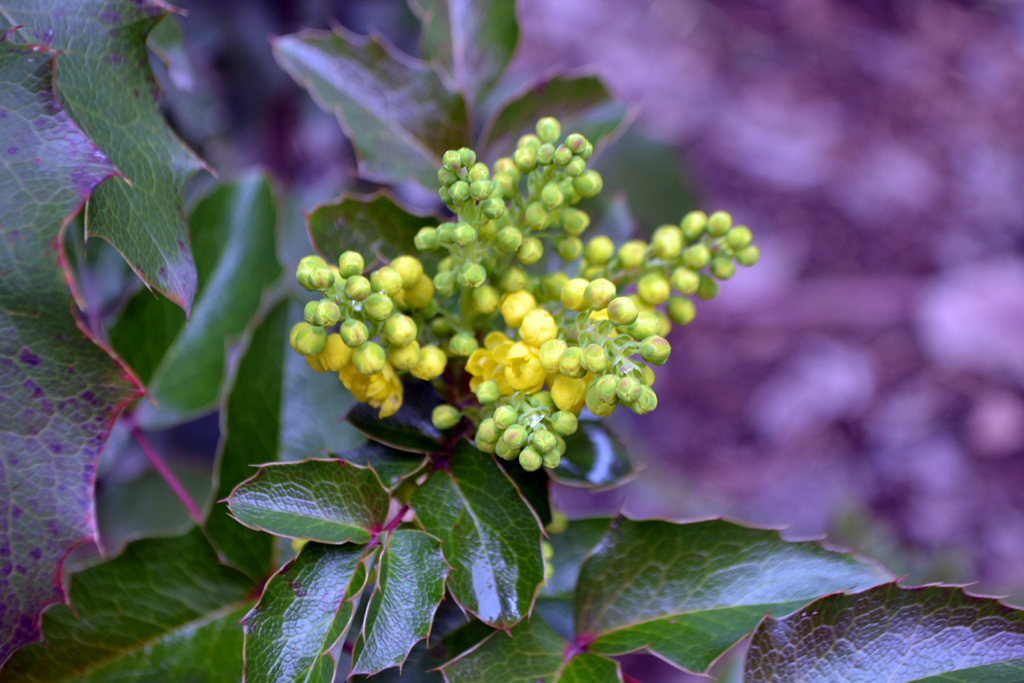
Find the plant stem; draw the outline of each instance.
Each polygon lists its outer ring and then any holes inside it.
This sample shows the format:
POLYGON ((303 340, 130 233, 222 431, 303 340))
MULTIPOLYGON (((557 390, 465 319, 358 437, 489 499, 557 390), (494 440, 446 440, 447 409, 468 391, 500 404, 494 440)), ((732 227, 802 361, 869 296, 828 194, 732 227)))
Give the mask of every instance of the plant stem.
POLYGON ((152 466, 168 485, 185 507, 193 521, 200 524, 203 519, 202 513, 188 492, 170 469, 162 460, 136 423, 132 415, 127 420, 129 431, 140 447, 152 466))

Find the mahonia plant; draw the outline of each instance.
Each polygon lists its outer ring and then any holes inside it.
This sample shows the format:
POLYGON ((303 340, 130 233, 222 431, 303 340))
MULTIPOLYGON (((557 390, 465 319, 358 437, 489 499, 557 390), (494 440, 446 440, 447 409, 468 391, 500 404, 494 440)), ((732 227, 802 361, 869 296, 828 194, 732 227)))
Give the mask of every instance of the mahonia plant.
POLYGON ((594 145, 578 132, 562 138, 560 121, 546 116, 536 123, 536 134, 522 135, 513 156, 500 158, 489 169, 469 147, 445 152, 438 174, 440 197, 455 216, 452 221, 419 230, 414 244, 422 252, 447 251, 431 278, 418 258, 404 254, 368 273, 364 255, 346 250, 336 266, 314 255, 301 260, 296 275, 299 285, 323 297, 305 304, 304 319, 291 329, 290 344, 316 372, 335 372, 357 400, 378 409, 381 419, 396 413, 403 401, 402 373, 427 381, 439 379, 453 359, 458 359, 469 379, 470 395, 447 383, 439 389, 449 402, 434 408, 431 421, 440 430, 456 429, 466 417, 474 429, 477 449, 519 462, 526 471, 557 467, 584 408, 599 418, 612 414, 620 404, 641 415, 656 409, 655 368, 668 362, 672 347, 665 338, 673 324, 688 325, 695 317, 694 297, 709 300, 718 294, 718 281, 732 278, 737 265, 752 266, 760 256, 747 226, 734 226, 729 213, 691 211, 676 225, 664 225, 655 230, 650 241, 630 240, 618 248, 604 235, 582 242, 591 217, 575 205, 602 192, 601 174, 587 167, 594 145), (575 278, 556 268, 551 252, 564 262, 579 261, 575 278))

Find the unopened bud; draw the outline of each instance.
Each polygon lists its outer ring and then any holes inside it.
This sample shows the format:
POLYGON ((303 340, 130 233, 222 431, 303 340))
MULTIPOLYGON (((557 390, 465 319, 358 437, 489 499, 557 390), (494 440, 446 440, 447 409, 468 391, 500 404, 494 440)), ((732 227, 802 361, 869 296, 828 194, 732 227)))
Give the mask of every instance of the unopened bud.
POLYGON ((577 156, 570 159, 565 165, 565 171, 568 176, 573 177, 577 177, 583 174, 586 170, 586 162, 581 158, 577 156))
POLYGON ((592 414, 599 417, 604 417, 613 413, 617 405, 617 399, 613 397, 611 401, 607 401, 601 398, 596 389, 596 383, 592 382, 586 393, 586 405, 592 414))
POLYGON ((707 215, 702 211, 692 211, 685 215, 680 224, 685 239, 690 242, 696 241, 704 232, 707 226, 707 215))
POLYGON ((448 190, 451 200, 456 204, 463 204, 470 198, 470 191, 469 184, 461 180, 454 183, 448 190))
POLYGON ((554 450, 557 446, 557 441, 555 435, 546 430, 542 429, 533 433, 531 440, 531 445, 538 451, 543 454, 554 450))
POLYGON ((674 270, 671 276, 671 284, 679 293, 689 295, 695 294, 699 286, 700 280, 699 274, 684 267, 681 267, 674 270))
POLYGON ((543 143, 537 150, 537 159, 539 164, 551 164, 553 160, 556 147, 550 143, 543 143))
POLYGON ((552 339, 543 343, 539 349, 539 358, 541 366, 547 374, 552 374, 559 371, 559 366, 562 356, 568 347, 565 341, 558 339, 552 339))
POLYGON ((455 228, 453 234, 453 240, 454 244, 464 247, 476 241, 477 237, 477 231, 473 226, 467 223, 459 223, 455 228))
POLYGON ((391 347, 388 352, 388 359, 394 368, 401 370, 409 370, 416 366, 420 360, 421 350, 419 343, 415 340, 403 347, 391 347))
POLYGON ((446 168, 442 168, 438 170, 437 177, 439 182, 443 186, 447 187, 457 181, 458 177, 456 173, 446 168))
POLYGON ((460 333, 451 338, 448 348, 451 354, 460 357, 468 357, 480 347, 474 335, 467 333, 460 333))
POLYGON ((499 303, 500 297, 496 289, 488 285, 484 285, 474 289, 472 293, 472 303, 473 307, 477 312, 487 315, 492 314, 497 308, 499 303))
POLYGON ((537 157, 535 148, 523 147, 516 150, 513 156, 514 162, 521 173, 528 173, 534 170, 537 165, 537 157))
POLYGON ((554 248, 561 258, 567 261, 571 261, 581 257, 583 250, 583 246, 582 241, 577 237, 569 236, 553 239, 554 248))
POLYGON ((455 224, 451 223, 445 223, 438 226, 436 230, 436 237, 440 245, 450 245, 454 244, 455 236, 455 224))
POLYGON ((575 433, 578 427, 578 421, 576 415, 568 411, 560 411, 553 414, 550 419, 552 427, 556 433, 565 436, 575 433))
POLYGON ((642 386, 640 382, 633 378, 628 376, 620 378, 616 383, 615 388, 616 395, 621 403, 626 404, 630 404, 637 400, 641 394, 642 386))
POLYGON ((345 283, 344 292, 346 297, 354 301, 364 301, 371 293, 371 284, 368 279, 360 275, 356 275, 348 278, 345 283))
POLYGON ((511 226, 506 226, 497 232, 496 241, 496 246, 498 250, 504 253, 512 253, 518 250, 522 243, 522 233, 518 228, 511 226))
POLYGON ((527 208, 525 214, 525 221, 527 226, 533 230, 542 230, 548 226, 550 218, 548 211, 541 202, 532 202, 527 208))
MULTIPOLYGON (((523 447, 527 441, 528 435, 526 428, 520 425, 514 424, 505 429, 501 440, 511 449, 518 449, 523 447)), ((496 420, 496 423, 499 427, 501 423, 496 420)))
POLYGON ((553 160, 556 165, 564 167, 574 158, 572 151, 563 145, 560 145, 556 150, 553 160))
POLYGON ((561 126, 559 121, 553 117, 544 117, 539 120, 536 125, 536 129, 537 135, 542 142, 548 143, 552 143, 558 140, 561 136, 561 126))
POLYGON ((409 256, 399 256, 391 262, 391 268, 398 272, 401 278, 403 288, 407 289, 415 285, 420 278, 425 273, 422 264, 416 257, 409 256))
POLYGON ((711 273, 717 278, 722 280, 726 280, 732 277, 735 273, 735 266, 730 258, 722 256, 718 256, 712 259, 710 269, 711 273))
POLYGON ((543 460, 541 454, 537 452, 534 448, 524 448, 520 453, 518 457, 520 465, 527 471, 536 471, 541 467, 543 460))
POLYGON ((453 171, 462 166, 461 157, 459 152, 455 150, 447 150, 442 157, 442 165, 445 170, 453 171))
POLYGON ((705 275, 701 275, 699 288, 696 294, 700 298, 704 300, 710 300, 714 298, 718 295, 719 289, 718 284, 711 278, 705 275))
POLYGON ((607 310, 609 319, 616 325, 630 325, 637 319, 639 312, 635 303, 630 297, 617 297, 608 304, 607 310))
POLYGON ((435 290, 443 296, 449 296, 453 294, 455 290, 456 282, 455 274, 450 271, 441 271, 436 274, 433 280, 435 290))
POLYGON ((590 282, 580 278, 575 278, 566 282, 561 291, 560 295, 560 299, 564 306, 570 310, 579 312, 584 310, 586 306, 585 292, 590 282))
POLYGON ((477 430, 477 437, 479 440, 489 444, 495 444, 500 437, 500 432, 497 428, 493 419, 489 418, 481 422, 477 430))
POLYGON ((532 134, 527 134, 520 137, 517 142, 517 149, 521 149, 523 148, 535 150, 542 144, 539 136, 532 134))
POLYGON ((340 335, 344 343, 351 348, 357 348, 367 341, 369 336, 368 331, 364 323, 354 318, 349 318, 344 321, 340 329, 340 335))
POLYGON ((414 239, 414 244, 417 249, 421 251, 431 251, 438 248, 440 244, 438 240, 436 228, 426 227, 420 229, 414 239))
POLYGON ((476 162, 476 153, 471 149, 464 147, 458 150, 460 157, 461 165, 466 168, 472 167, 476 162))
POLYGON ((659 272, 647 274, 640 279, 637 286, 637 294, 644 303, 655 306, 665 302, 669 298, 670 292, 670 286, 668 280, 659 272))
POLYGON ((483 201, 480 205, 481 213, 487 218, 493 220, 500 218, 505 214, 505 203, 500 199, 492 196, 492 197, 483 201))
POLYGON ((565 284, 569 279, 567 275, 561 271, 557 271, 544 275, 541 280, 542 292, 545 299, 554 300, 559 299, 561 291, 565 284))
POLYGON ((487 276, 486 270, 479 264, 468 262, 462 265, 457 274, 457 280, 459 284, 465 287, 478 287, 483 284, 487 276))
POLYGON ((555 406, 551 393, 548 391, 539 391, 531 395, 530 394, 528 401, 531 406, 538 408, 551 408, 555 406))
POLYGON ((503 439, 500 439, 495 445, 495 454, 505 460, 510 461, 516 459, 520 453, 519 449, 513 449, 509 447, 503 439))
MULTIPOLYGON (((553 469, 558 467, 560 463, 562 455, 556 449, 542 455, 542 467, 549 469, 553 469)), ((553 569, 548 568, 548 575, 553 574, 553 569)))
POLYGON ((644 339, 640 346, 640 353, 644 360, 655 365, 662 365, 668 360, 671 350, 670 342, 659 336, 653 335, 644 339))
POLYGON ((352 360, 352 364, 359 373, 364 376, 370 376, 378 373, 382 371, 387 358, 383 348, 374 342, 367 341, 353 352, 352 360))
POLYGON ((560 374, 576 379, 580 378, 586 375, 586 371, 583 367, 581 362, 582 358, 582 350, 578 347, 568 347, 563 353, 559 362, 559 370, 560 374))
POLYGON ((557 183, 548 183, 543 189, 541 193, 541 200, 545 207, 550 210, 558 209, 562 204, 564 200, 564 196, 557 183))
POLYGON ((750 245, 736 253, 735 257, 737 262, 744 266, 752 266, 758 262, 760 257, 760 252, 758 246, 750 245))
POLYGON ((707 229, 708 234, 713 237, 721 237, 727 234, 732 226, 732 218, 730 214, 724 211, 716 211, 708 218, 707 229))
POLYGON ((517 253, 517 257, 524 265, 530 265, 537 262, 542 258, 544 251, 541 241, 537 238, 528 238, 522 244, 517 253))
POLYGON ((375 271, 371 276, 370 282, 372 291, 385 293, 392 297, 398 294, 402 290, 403 284, 403 277, 392 267, 388 266, 384 266, 375 271))
POLYGON ((737 251, 741 250, 750 245, 752 238, 752 234, 749 228, 745 226, 738 226, 730 229, 726 235, 726 242, 730 248, 737 251))
POLYGON ((638 341, 658 333, 660 329, 660 324, 657 316, 653 313, 645 311, 641 311, 633 324, 624 327, 624 331, 638 341))
POLYGON ((365 267, 365 261, 360 253, 353 251, 345 251, 339 258, 339 270, 342 277, 347 278, 361 274, 365 267))
POLYGON ((308 301, 304 307, 303 316, 306 322, 310 324, 315 324, 314 322, 317 309, 319 302, 317 301, 308 301))
POLYGON ((586 246, 584 251, 584 255, 588 263, 597 266, 602 266, 609 262, 614 255, 615 251, 614 244, 611 239, 605 236, 599 236, 592 239, 586 246))
POLYGON ((657 397, 654 391, 648 386, 643 386, 639 398, 630 406, 637 415, 642 415, 650 412, 657 408, 657 397))
POLYGON ((488 380, 478 385, 475 392, 478 401, 483 405, 488 405, 497 401, 501 396, 500 388, 497 382, 493 380, 488 380))
POLYGON ((616 292, 616 286, 610 281, 603 278, 599 278, 594 280, 588 284, 584 291, 584 299, 585 303, 588 308, 602 309, 607 307, 610 302, 615 298, 616 292))
POLYGON ((668 301, 667 312, 672 322, 678 325, 686 325, 693 321, 695 317, 696 311, 694 303, 690 299, 681 297, 673 297, 668 301))
POLYGON ((565 208, 560 213, 562 226, 566 233, 572 236, 578 236, 584 232, 589 225, 590 219, 588 214, 578 209, 570 208, 565 208))
POLYGON ((517 411, 512 406, 506 405, 497 408, 493 414, 493 418, 496 426, 499 430, 503 431, 515 424, 518 417, 517 411))
POLYGON ((296 325, 292 328, 290 335, 290 344, 295 351, 303 355, 310 356, 315 356, 321 352, 326 344, 328 334, 323 328, 308 324, 303 322, 296 325))
POLYGON ((685 264, 690 268, 694 270, 698 270, 705 267, 711 259, 711 253, 707 246, 701 243, 697 243, 687 248, 683 253, 683 259, 685 264))
POLYGON ((520 269, 515 267, 510 267, 502 276, 500 282, 501 287, 507 292, 521 292, 525 287, 527 279, 526 273, 520 269))
POLYGON ((581 364, 585 370, 595 374, 603 373, 607 368, 608 361, 607 356, 603 348, 600 344, 593 343, 586 346, 583 350, 581 358, 581 364))
POLYGON ((673 225, 665 225, 658 228, 653 234, 651 242, 653 254, 659 258, 664 259, 672 259, 678 256, 682 250, 683 242, 683 234, 681 229, 673 225))
POLYGON ((481 200, 489 198, 490 195, 491 185, 489 180, 478 180, 470 184, 470 196, 475 199, 481 200))
POLYGON ((403 315, 391 316, 385 323, 382 332, 382 336, 391 346, 402 347, 416 339, 418 332, 417 325, 411 317, 403 315))
POLYGON ((643 263, 647 246, 645 242, 638 240, 632 240, 623 244, 619 249, 617 257, 617 261, 620 267, 626 270, 632 270, 637 268, 643 263))
POLYGON ((431 415, 432 423, 437 429, 442 430, 450 429, 459 423, 462 416, 460 411, 451 405, 444 404, 434 407, 431 415))
POLYGON ((603 187, 603 180, 598 172, 593 170, 589 170, 574 179, 573 184, 577 192, 584 197, 592 197, 600 193, 603 187))
POLYGON ((300 269, 297 273, 297 280, 302 287, 310 291, 323 291, 333 285, 335 280, 334 274, 328 267, 324 266, 307 270, 300 269))
POLYGON ((410 371, 413 376, 419 379, 426 380, 432 380, 438 377, 444 372, 447 362, 447 357, 445 353, 435 345, 427 345, 422 348, 419 361, 410 371))

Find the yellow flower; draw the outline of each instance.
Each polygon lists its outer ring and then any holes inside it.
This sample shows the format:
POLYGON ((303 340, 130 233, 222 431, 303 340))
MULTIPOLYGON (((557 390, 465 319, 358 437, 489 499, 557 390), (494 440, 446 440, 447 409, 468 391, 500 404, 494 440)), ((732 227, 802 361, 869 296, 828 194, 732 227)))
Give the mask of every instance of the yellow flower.
POLYGON ((507 325, 512 328, 517 328, 521 325, 526 314, 535 309, 537 306, 536 299, 529 293, 524 290, 522 291, 506 293, 501 300, 500 311, 507 325))
POLYGON ((386 362, 380 373, 368 376, 361 375, 352 364, 345 365, 339 372, 339 376, 344 385, 358 401, 368 404, 374 408, 379 408, 379 416, 383 418, 392 415, 401 407, 404 396, 404 388, 400 379, 395 373, 390 363, 386 362))
POLYGON ((585 379, 574 379, 560 375, 554 382, 550 391, 553 400, 558 409, 579 413, 586 403, 585 399, 587 383, 585 379))
MULTIPOLYGON (((608 310, 607 308, 594 311, 590 314, 589 319, 592 324, 603 320, 609 320, 608 310)), ((614 329, 609 332, 608 336, 611 337, 617 336, 618 332, 614 329)))
POLYGON ((305 356, 307 364, 317 372, 339 371, 351 361, 353 349, 344 344, 339 334, 335 333, 328 336, 323 350, 317 356, 305 356))
POLYGON ((509 385, 514 389, 531 394, 537 392, 542 388, 547 377, 537 355, 537 349, 523 342, 517 342, 507 351, 504 375, 509 385))
POLYGON ((433 345, 427 345, 421 349, 419 362, 411 369, 411 374, 415 377, 425 380, 432 380, 443 374, 447 361, 447 356, 441 349, 433 345))
POLYGON ((536 308, 525 314, 519 329, 519 333, 524 342, 535 347, 539 347, 546 342, 556 338, 558 333, 558 326, 550 313, 542 308, 536 308))
POLYGON ((512 390, 505 377, 505 363, 509 350, 515 345, 501 332, 492 332, 485 337, 484 348, 479 348, 470 355, 465 368, 472 376, 470 386, 473 391, 483 382, 493 380, 497 382, 502 395, 510 395, 512 390))

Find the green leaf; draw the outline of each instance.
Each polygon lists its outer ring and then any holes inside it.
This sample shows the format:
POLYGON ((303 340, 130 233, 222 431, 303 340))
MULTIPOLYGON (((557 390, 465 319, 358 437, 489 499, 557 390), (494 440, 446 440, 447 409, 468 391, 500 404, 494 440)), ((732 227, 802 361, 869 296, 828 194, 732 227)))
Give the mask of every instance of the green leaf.
POLYGON ((536 121, 545 115, 559 118, 564 136, 576 132, 583 134, 598 148, 608 138, 614 135, 627 119, 627 109, 615 101, 600 79, 592 75, 580 78, 556 77, 536 83, 511 97, 498 107, 487 123, 481 138, 480 149, 486 150, 485 158, 490 159, 511 155, 518 139, 521 135, 535 132, 536 121))
POLYGON ((363 446, 337 454, 338 458, 356 465, 371 468, 389 490, 393 490, 404 480, 421 470, 429 460, 425 457, 394 449, 381 443, 373 441, 368 441, 363 446))
POLYGON ((547 526, 552 520, 552 512, 550 498, 550 480, 546 470, 539 470, 532 472, 528 472, 521 467, 517 460, 510 461, 500 460, 499 463, 516 486, 531 508, 536 514, 542 526, 547 526))
POLYGON ((581 565, 588 554, 604 536, 612 520, 606 517, 571 520, 565 531, 551 535, 550 540, 554 553, 551 562, 555 571, 549 577, 541 595, 552 597, 571 597, 576 585, 581 565))
POLYGON ((318 205, 307 217, 310 239, 317 251, 329 261, 335 263, 344 251, 353 250, 359 252, 372 261, 373 255, 378 254, 390 259, 405 254, 418 254, 413 240, 420 228, 438 224, 439 220, 436 216, 411 214, 385 191, 380 190, 368 196, 342 194, 340 199, 318 205))
POLYGON ((236 519, 248 527, 263 530, 276 535, 299 539, 309 539, 324 543, 367 543, 383 526, 389 509, 390 497, 372 470, 354 466, 342 460, 308 460, 296 463, 269 464, 260 468, 257 474, 240 484, 228 498, 229 509, 236 519))
POLYGON ((379 560, 377 582, 366 611, 363 629, 356 641, 353 650, 352 674, 372 674, 402 664, 415 644, 428 637, 435 613, 445 593, 444 584, 448 571, 437 540, 420 531, 412 530, 397 530, 388 535, 379 560))
POLYGON ((322 657, 347 632, 355 610, 355 605, 367 578, 364 547, 351 545, 335 546, 310 542, 306 544, 298 556, 280 569, 268 582, 258 604, 244 619, 246 683, 277 683, 331 680, 334 672, 333 660, 321 662, 322 657), (329 664, 330 676, 325 676, 324 668, 329 664))
POLYGON ((403 405, 394 415, 382 419, 378 417, 378 411, 367 404, 356 402, 346 418, 353 427, 369 438, 400 450, 422 453, 439 453, 444 450, 441 440, 441 433, 432 425, 431 413, 434 407, 442 403, 436 392, 428 383, 415 381, 405 384, 403 405))
POLYGON ((83 135, 57 103, 51 85, 54 53, 44 48, 31 48, 0 41, 0 123, 4 140, 0 156, 0 332, 0 483, 6 511, 0 522, 0 548, 4 549, 0 586, 0 663, 19 646, 39 638, 39 614, 46 605, 64 600, 60 566, 70 549, 96 536, 92 484, 100 453, 116 415, 138 394, 135 381, 106 351, 82 334, 71 311, 71 298, 56 257, 62 253, 62 229, 97 184, 116 171, 102 153, 83 135))
POLYGON ((251 172, 230 183, 221 184, 201 200, 191 212, 189 223, 198 274, 198 293, 188 323, 174 311, 171 301, 142 290, 135 296, 111 332, 112 346, 131 364, 133 358, 142 357, 150 397, 161 409, 188 414, 213 407, 219 399, 225 364, 226 341, 239 337, 257 310, 264 288, 280 276, 281 268, 276 258, 275 233, 276 215, 271 187, 263 173, 251 172), (173 320, 179 325, 170 339, 167 333, 173 329, 173 320), (154 323, 158 333, 151 336, 149 326, 154 323), (152 358, 160 358, 159 364, 152 369, 152 358))
POLYGON ((786 617, 766 619, 755 631, 746 657, 744 683, 841 683, 911 683, 1014 683, 1024 680, 1024 612, 1007 606, 994 599, 969 596, 957 587, 902 588, 892 583, 853 595, 830 595, 786 617))
POLYGON ((579 427, 574 434, 566 438, 566 452, 557 467, 551 471, 551 478, 561 484, 577 488, 602 489, 614 487, 624 483, 635 474, 625 446, 601 421, 585 420, 579 422, 579 427))
POLYGON ((111 241, 147 283, 188 311, 196 294, 197 280, 183 208, 183 188, 189 177, 203 166, 201 160, 179 140, 163 118, 157 106, 160 92, 149 66, 146 37, 167 13, 169 6, 156 0, 24 0, 0 3, 0 10, 26 41, 61 50, 54 81, 57 93, 67 112, 124 176, 104 181, 91 196, 87 209, 88 233, 111 241))
POLYGON ((279 64, 301 85, 307 89, 322 108, 338 116, 357 153, 359 174, 378 181, 416 180, 429 189, 436 186, 441 154, 447 150, 463 146, 469 139, 466 105, 461 95, 451 92, 431 66, 403 54, 378 36, 363 38, 338 27, 334 32, 309 30, 273 39, 274 54, 279 64))
POLYGON ((589 653, 583 653, 572 658, 562 671, 558 679, 558 683, 622 683, 623 679, 620 664, 610 659, 589 653))
POLYGON ((518 24, 516 20, 515 0, 474 0, 467 2, 448 0, 410 0, 410 6, 422 18, 423 26, 420 48, 423 59, 439 61, 454 81, 457 88, 471 100, 479 102, 488 94, 509 63, 518 41, 518 24))
POLYGON ((611 656, 645 648, 672 663, 691 671, 703 671, 722 653, 751 630, 769 612, 784 613, 828 593, 864 589, 892 579, 886 572, 846 554, 831 552, 812 542, 793 543, 782 541, 777 532, 750 528, 719 520, 682 524, 659 521, 634 521, 620 517, 613 521, 605 537, 583 564, 576 590, 576 626, 578 637, 590 641, 590 651, 611 656))
POLYGON ((504 627, 514 624, 528 614, 544 574, 541 550, 541 530, 536 518, 515 487, 492 457, 482 453, 463 440, 456 446, 446 469, 436 470, 416 492, 410 502, 423 529, 441 540, 444 557, 452 569, 448 579, 448 586, 456 600, 467 610, 489 624, 504 627))
POLYGON ((201 680, 236 681, 241 674, 239 609, 248 604, 255 584, 241 573, 220 564, 212 547, 198 528, 174 538, 146 539, 130 543, 119 557, 74 574, 70 592, 71 607, 59 605, 48 610, 42 619, 45 642, 28 645, 14 654, 0 673, 3 683, 135 680, 189 680, 171 676, 168 672, 210 671, 209 675, 200 672, 201 680))

